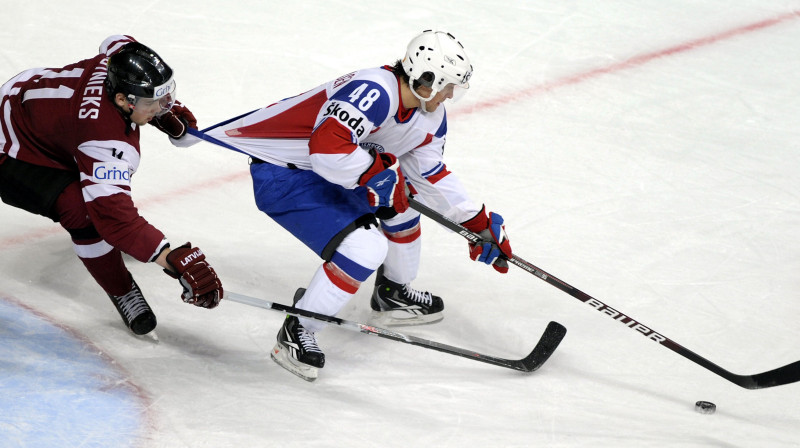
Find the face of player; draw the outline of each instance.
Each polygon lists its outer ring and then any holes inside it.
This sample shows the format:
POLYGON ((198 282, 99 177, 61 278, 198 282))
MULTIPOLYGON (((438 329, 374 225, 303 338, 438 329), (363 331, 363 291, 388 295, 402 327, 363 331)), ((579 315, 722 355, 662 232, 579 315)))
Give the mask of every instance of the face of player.
POLYGON ((140 126, 145 125, 154 118, 165 113, 171 108, 174 103, 173 96, 168 94, 158 99, 131 97, 133 96, 126 97, 122 93, 118 93, 115 98, 117 105, 126 112, 130 112, 130 120, 140 126))
MULTIPOLYGON (((449 83, 441 90, 434 95, 431 99, 426 101, 425 108, 427 112, 432 112, 436 110, 442 102, 448 99, 452 99, 454 96, 454 91, 455 87, 453 83, 449 83)), ((417 93, 421 96, 425 98, 429 97, 433 91, 430 87, 421 86, 417 88, 417 93)))

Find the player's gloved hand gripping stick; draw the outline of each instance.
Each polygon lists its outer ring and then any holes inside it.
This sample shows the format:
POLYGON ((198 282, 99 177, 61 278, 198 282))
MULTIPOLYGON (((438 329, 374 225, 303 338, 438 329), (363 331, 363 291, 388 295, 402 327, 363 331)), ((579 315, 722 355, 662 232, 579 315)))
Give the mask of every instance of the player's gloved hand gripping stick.
POLYGON ((183 301, 204 308, 213 308, 217 306, 223 296, 223 289, 220 280, 215 271, 205 260, 205 256, 201 250, 187 243, 170 251, 165 260, 175 272, 164 268, 165 273, 179 281, 184 290, 182 296, 183 301))

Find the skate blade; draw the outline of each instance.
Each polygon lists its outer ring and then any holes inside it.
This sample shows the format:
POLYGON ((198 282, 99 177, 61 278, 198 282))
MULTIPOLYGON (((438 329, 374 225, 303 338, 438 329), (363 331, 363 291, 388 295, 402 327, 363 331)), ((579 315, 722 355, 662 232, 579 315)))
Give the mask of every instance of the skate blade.
POLYGON ((318 377, 318 368, 301 363, 295 360, 287 354, 287 350, 277 343, 270 353, 271 359, 284 369, 301 378, 306 381, 311 382, 315 381, 318 377))
POLYGON ((142 339, 145 340, 149 340, 154 343, 157 344, 160 342, 159 338, 155 330, 153 330, 143 335, 137 336, 137 337, 142 339))
POLYGON ((441 321, 444 317, 442 312, 426 315, 414 315, 401 311, 386 311, 382 312, 373 310, 368 321, 371 325, 381 327, 392 327, 411 326, 432 324, 441 321))
POLYGON ((157 346, 160 342, 159 338, 155 330, 151 330, 150 332, 140 335, 134 333, 129 331, 132 336, 137 339, 144 342, 153 344, 157 346))

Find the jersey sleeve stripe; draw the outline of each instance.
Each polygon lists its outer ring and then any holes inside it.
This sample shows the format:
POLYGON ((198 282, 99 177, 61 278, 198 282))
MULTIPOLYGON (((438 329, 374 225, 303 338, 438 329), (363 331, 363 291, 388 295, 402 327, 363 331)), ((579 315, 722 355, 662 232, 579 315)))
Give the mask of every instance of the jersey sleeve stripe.
POLYGON ((447 132, 447 121, 446 110, 445 110, 443 118, 439 128, 437 130, 435 134, 435 136, 441 138, 445 136, 447 132))
POLYGON ((320 124, 312 135, 309 141, 309 152, 311 155, 318 154, 351 154, 357 147, 353 141, 352 132, 338 121, 333 119, 326 119, 320 124))
POLYGON ((20 148, 20 145, 17 137, 14 131, 10 115, 10 102, 3 98, 3 104, 2 117, 3 121, 2 125, 3 135, 0 135, 0 144, 1 142, 0 151, 7 153, 10 156, 16 158, 20 148), (9 141, 6 141, 4 135, 7 133, 9 141))
POLYGON ((112 162, 121 161, 125 161, 135 171, 138 167, 140 160, 139 152, 131 145, 125 142, 117 140, 93 140, 82 143, 78 147, 79 151, 97 161, 108 161, 112 162))
POLYGON ((422 174, 431 184, 435 184, 450 173, 447 169, 445 163, 439 162, 434 168, 422 174))
POLYGON ((84 200, 86 203, 93 201, 98 198, 111 196, 115 194, 122 193, 130 196, 131 192, 115 185, 103 184, 90 184, 92 185, 87 185, 82 188, 82 192, 84 200))
POLYGON ((109 56, 116 52, 123 46, 128 43, 136 41, 131 36, 123 35, 112 35, 105 39, 101 44, 99 50, 100 53, 105 54, 109 56))
POLYGON ((433 135, 431 134, 427 134, 424 140, 418 145, 413 149, 415 149, 426 145, 432 142, 433 140, 433 135))

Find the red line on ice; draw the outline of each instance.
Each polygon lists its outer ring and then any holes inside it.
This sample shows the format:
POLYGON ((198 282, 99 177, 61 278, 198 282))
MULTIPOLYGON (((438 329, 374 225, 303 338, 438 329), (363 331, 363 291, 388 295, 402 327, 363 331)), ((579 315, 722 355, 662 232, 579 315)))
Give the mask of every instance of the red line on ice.
POLYGON ((686 52, 717 43, 721 41, 767 28, 800 18, 800 10, 796 10, 775 17, 744 25, 704 37, 688 41, 677 45, 654 51, 635 55, 622 61, 603 67, 594 68, 588 71, 557 79, 543 84, 478 103, 467 109, 452 113, 452 116, 469 114, 491 108, 499 107, 538 94, 549 92, 557 88, 580 83, 589 79, 643 65, 653 60, 686 52))
MULTIPOLYGON (((603 67, 594 68, 584 72, 561 78, 536 86, 475 104, 471 108, 453 112, 452 116, 466 115, 482 110, 503 106, 537 94, 549 92, 557 88, 580 83, 593 78, 643 65, 657 59, 683 53, 720 42, 724 40, 761 30, 800 18, 800 10, 795 10, 775 17, 744 25, 662 49, 633 56, 622 61, 603 67)), ((216 187, 238 179, 243 173, 225 175, 163 194, 141 201, 145 205, 166 202, 181 197, 187 196, 204 189, 216 187)), ((57 234, 61 231, 58 227, 38 230, 16 236, 0 239, 0 248, 6 248, 34 241, 57 234)))

